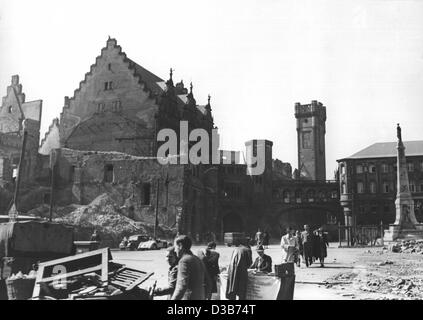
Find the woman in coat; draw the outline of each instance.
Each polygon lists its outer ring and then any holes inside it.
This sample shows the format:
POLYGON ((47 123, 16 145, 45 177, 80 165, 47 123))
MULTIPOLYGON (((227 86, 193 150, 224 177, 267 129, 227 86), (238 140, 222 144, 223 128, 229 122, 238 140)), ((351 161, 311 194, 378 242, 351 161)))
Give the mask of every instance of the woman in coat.
POLYGON ((317 232, 317 236, 316 236, 319 249, 319 258, 321 266, 322 267, 324 267, 324 260, 327 256, 327 248, 329 245, 327 238, 325 233, 324 233, 322 228, 319 228, 317 232))

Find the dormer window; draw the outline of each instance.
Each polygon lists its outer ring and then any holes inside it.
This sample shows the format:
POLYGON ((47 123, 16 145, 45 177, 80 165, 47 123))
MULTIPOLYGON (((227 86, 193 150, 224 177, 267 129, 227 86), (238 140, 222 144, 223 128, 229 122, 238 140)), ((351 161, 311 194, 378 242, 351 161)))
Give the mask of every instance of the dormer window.
POLYGON ((105 82, 104 85, 104 91, 112 90, 113 88, 113 82, 111 81, 107 82, 105 82))
POLYGON ((12 106, 9 106, 8 109, 8 113, 12 113, 12 106))

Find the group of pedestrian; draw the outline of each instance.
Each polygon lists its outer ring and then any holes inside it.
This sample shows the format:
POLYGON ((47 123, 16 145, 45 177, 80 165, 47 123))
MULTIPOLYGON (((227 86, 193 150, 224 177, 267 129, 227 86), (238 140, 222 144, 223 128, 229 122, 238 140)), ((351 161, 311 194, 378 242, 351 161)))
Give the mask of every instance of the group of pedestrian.
MULTIPOLYGON (((166 258, 169 265, 167 286, 155 289, 153 295, 158 296, 167 295, 172 300, 210 300, 213 293, 217 293, 217 282, 220 271, 219 264, 219 254, 216 250, 216 242, 209 242, 207 247, 198 251, 195 256, 191 250, 192 242, 188 236, 179 234, 174 241, 174 246, 167 249, 166 258)), ((256 271, 270 273, 272 269, 272 258, 264 253, 265 248, 268 244, 260 230, 256 234, 257 251, 258 256, 253 263, 251 246, 246 242, 241 242, 233 251, 228 268, 228 277, 225 295, 228 300, 242 299, 246 299, 248 278, 248 269, 255 269, 256 271)), ((324 265, 324 260, 327 255, 328 242, 322 227, 311 233, 309 225, 305 225, 303 232, 295 231, 292 227, 287 228, 287 233, 281 238, 281 246, 283 250, 283 262, 293 262, 300 266, 300 257, 302 256, 307 267, 311 266, 314 261, 319 259, 322 268, 324 265)))
POLYGON ((324 267, 324 260, 327 256, 327 248, 329 245, 326 235, 321 227, 320 228, 311 233, 309 225, 304 225, 304 232, 296 231, 294 234, 294 230, 290 227, 287 228, 287 233, 281 238, 281 246, 283 250, 283 262, 295 262, 299 268, 301 255, 306 266, 307 267, 311 266, 317 259, 319 259, 321 267, 324 267))
POLYGON ((220 256, 215 250, 217 245, 213 242, 209 243, 206 248, 198 251, 197 255, 194 255, 191 250, 192 242, 188 236, 184 235, 179 235, 174 241, 174 246, 167 249, 166 259, 169 265, 168 278, 168 283, 166 287, 154 289, 153 296, 160 296, 167 295, 170 300, 198 300, 211 299, 212 294, 217 292, 217 277, 220 272, 218 261, 220 256))

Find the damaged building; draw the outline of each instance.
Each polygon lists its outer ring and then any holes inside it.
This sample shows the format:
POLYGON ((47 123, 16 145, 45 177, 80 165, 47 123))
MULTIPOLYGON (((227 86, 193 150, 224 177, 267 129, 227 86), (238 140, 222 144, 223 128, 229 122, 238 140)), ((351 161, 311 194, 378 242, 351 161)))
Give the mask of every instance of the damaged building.
POLYGON ((23 191, 30 188, 36 178, 38 161, 38 153, 42 107, 42 100, 28 101, 25 100, 25 95, 22 90, 22 85, 19 81, 19 76, 15 75, 12 78, 11 83, 7 88, 7 93, 2 99, 0 110, 0 213, 4 212, 10 207, 13 197, 18 167, 21 154, 24 131, 27 132, 26 146, 24 156, 25 162, 21 170, 22 174, 21 179, 25 186, 23 191))
MULTIPOLYGON (((241 231, 252 234, 259 227, 267 230, 275 237, 279 237, 282 229, 289 225, 297 227, 307 222, 317 226, 336 223, 340 212, 337 182, 326 181, 324 139, 325 108, 318 102, 303 106, 295 105, 299 138, 299 169, 292 173, 291 165, 272 158, 272 142, 267 140, 252 140, 245 143, 246 156, 256 154, 257 148, 265 148, 265 171, 260 175, 250 175, 246 164, 241 161, 239 151, 220 152, 221 164, 160 164, 157 157, 159 147, 158 134, 162 129, 171 129, 179 135, 181 121, 188 121, 188 131, 204 129, 210 138, 215 127, 209 96, 207 105, 197 105, 192 84, 187 89, 182 81, 174 84, 172 68, 167 81, 162 79, 128 58, 114 39, 110 38, 71 98, 66 96, 59 118, 54 119, 40 144, 38 144, 42 101, 26 103, 18 77, 14 77, 2 104, 0 123, 0 172, 1 194, 9 192, 7 201, 2 203, 1 212, 6 213, 13 188, 13 172, 19 158, 24 122, 30 136, 25 164, 25 186, 33 184, 31 191, 23 190, 19 211, 23 212, 40 205, 49 203, 52 196, 57 207, 71 204, 86 205, 105 192, 113 197, 122 208, 122 213, 135 221, 154 223, 156 214, 160 224, 189 235, 198 241, 206 241, 213 232, 218 240, 223 240, 223 233, 241 231), (52 168, 54 172, 54 195, 51 194, 52 168)), ((177 154, 168 156, 181 156, 182 145, 178 145, 177 154)), ((195 143, 189 140, 189 147, 195 143)))

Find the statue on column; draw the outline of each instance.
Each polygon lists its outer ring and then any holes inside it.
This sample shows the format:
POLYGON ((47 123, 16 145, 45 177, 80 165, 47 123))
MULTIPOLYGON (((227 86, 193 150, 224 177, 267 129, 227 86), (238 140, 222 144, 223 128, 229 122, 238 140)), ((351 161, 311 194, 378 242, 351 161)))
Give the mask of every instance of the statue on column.
POLYGON ((397 137, 399 141, 402 141, 401 130, 401 128, 398 122, 397 127, 397 137))

